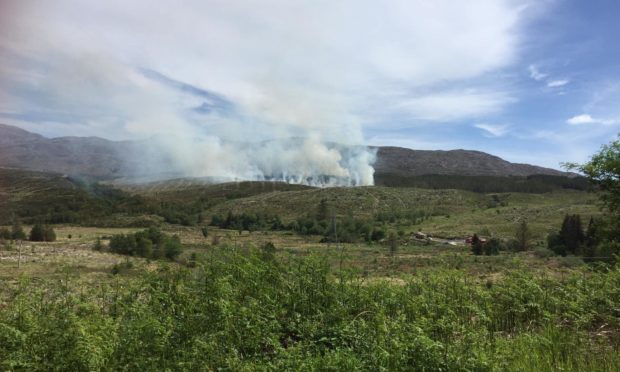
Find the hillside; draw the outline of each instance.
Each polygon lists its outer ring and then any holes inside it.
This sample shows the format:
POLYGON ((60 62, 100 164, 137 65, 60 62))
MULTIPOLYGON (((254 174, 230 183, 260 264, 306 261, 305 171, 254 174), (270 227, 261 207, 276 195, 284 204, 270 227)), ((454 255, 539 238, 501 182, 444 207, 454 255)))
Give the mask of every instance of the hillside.
MULTIPOLYGON (((167 175, 156 174, 143 162, 138 164, 138 159, 148 158, 151 164, 157 164, 158 168, 173 168, 171 159, 148 141, 112 141, 95 137, 63 137, 50 139, 15 127, 0 124, 0 167, 10 167, 75 175, 96 179, 116 179, 123 178, 129 180, 143 177, 178 178, 179 174, 172 173, 167 175)), ((377 157, 375 165, 375 181, 379 184, 383 184, 383 180, 403 179, 409 177, 426 175, 481 176, 519 176, 542 175, 565 176, 569 174, 552 169, 525 164, 511 163, 495 156, 477 151, 462 150, 440 151, 425 151, 394 147, 377 147, 377 157)))
POLYGON ((397 147, 377 147, 377 160, 375 164, 375 170, 377 175, 397 175, 406 177, 435 174, 440 175, 487 176, 526 176, 539 174, 550 175, 566 175, 566 173, 552 169, 526 164, 512 163, 495 156, 480 151, 462 150, 452 150, 448 151, 436 150, 415 150, 397 147))
POLYGON ((128 186, 116 189, 103 185, 90 185, 62 175, 56 174, 0 168, 0 224, 9 224, 13 213, 27 223, 37 220, 46 220, 58 223, 75 223, 91 226, 146 226, 164 222, 187 225, 207 225, 214 216, 224 217, 228 214, 267 214, 277 216, 286 224, 306 215, 314 216, 321 201, 325 202, 338 218, 384 219, 396 227, 400 226, 411 231, 420 229, 443 236, 464 236, 474 231, 486 230, 510 238, 517 220, 527 215, 536 237, 540 239, 559 225, 564 215, 578 213, 586 219, 599 213, 595 203, 597 194, 580 191, 556 189, 552 192, 541 194, 507 193, 477 193, 461 190, 441 190, 410 188, 370 187, 346 188, 317 188, 279 183, 251 182, 211 185, 189 180, 179 180, 128 186))

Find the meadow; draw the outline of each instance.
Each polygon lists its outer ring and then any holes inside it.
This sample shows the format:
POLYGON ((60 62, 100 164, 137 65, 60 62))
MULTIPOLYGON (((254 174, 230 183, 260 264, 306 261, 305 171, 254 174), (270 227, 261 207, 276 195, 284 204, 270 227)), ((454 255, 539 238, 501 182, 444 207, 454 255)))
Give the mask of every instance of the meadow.
POLYGON ((19 268, 17 247, 0 250, 0 366, 6 370, 47 370, 59 367, 72 370, 347 370, 616 370, 620 362, 620 312, 620 270, 587 265, 577 258, 541 257, 534 251, 516 253, 504 252, 496 256, 473 256, 468 247, 410 240, 393 252, 383 244, 320 244, 320 237, 299 236, 288 232, 241 232, 211 228, 206 239, 199 228, 168 225, 162 230, 179 235, 186 250, 177 262, 169 263, 94 251, 95 239, 140 230, 130 229, 56 226, 57 242, 23 242, 19 268), (264 251, 265 242, 274 242, 275 252, 264 251))
POLYGON ((70 200, 77 205, 75 217, 85 218, 78 223, 54 223, 55 242, 0 242, 0 370, 425 370, 504 371, 588 370, 615 371, 620 364, 620 270, 605 263, 586 263, 580 256, 557 256, 545 246, 546 235, 559 229, 565 214, 580 214, 584 220, 600 215, 596 192, 558 189, 547 193, 476 193, 468 191, 378 187, 321 189, 273 184, 206 185, 178 182, 112 189, 85 190, 67 178, 29 176, 25 182, 8 184, 11 197, 4 208, 26 208, 34 215, 67 212, 57 207, 70 200), (173 260, 153 259, 112 253, 108 245, 114 236, 142 231, 144 220, 155 224, 165 234, 179 237, 184 251, 173 260), (277 215, 284 225, 326 213, 328 227, 323 235, 301 234, 291 229, 224 229, 210 225, 212 218, 228 214, 261 215, 277 215), (517 252, 505 249, 494 255, 475 255, 464 239, 474 233, 503 241, 513 239, 519 222, 526 218, 531 234, 528 250, 517 252), (388 234, 379 240, 355 239, 349 243, 329 237, 331 224, 340 232, 348 219, 360 220, 388 234), (165 222, 183 211, 191 211, 178 223, 165 222), (420 230, 430 238, 415 238, 420 230))

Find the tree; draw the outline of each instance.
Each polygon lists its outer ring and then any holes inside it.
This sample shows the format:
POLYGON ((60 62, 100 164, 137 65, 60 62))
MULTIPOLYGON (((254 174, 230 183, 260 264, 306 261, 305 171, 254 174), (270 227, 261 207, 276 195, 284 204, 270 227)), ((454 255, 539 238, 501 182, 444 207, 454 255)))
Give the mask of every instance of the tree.
POLYGON ((566 249, 566 247, 561 238, 559 233, 553 232, 547 236, 547 245, 548 249, 559 255, 564 256, 567 254, 566 249))
POLYGON ((29 235, 29 240, 32 241, 36 241, 38 242, 45 241, 45 231, 43 225, 42 225, 38 223, 34 225, 33 226, 29 235))
POLYGON ((482 255, 483 253, 483 245, 477 234, 474 234, 471 241, 472 251, 473 255, 482 255))
POLYGON ((55 232, 51 226, 45 226, 44 229, 44 240, 48 242, 52 242, 56 240, 56 236, 55 232))
POLYGON ((593 217, 591 217, 586 230, 585 237, 585 242, 583 250, 584 262, 593 261, 597 255, 597 247, 599 243, 598 224, 593 217))
POLYGON ((20 219, 14 218, 12 227, 11 232, 11 238, 14 240, 24 240, 26 239, 26 235, 23 229, 19 220, 20 219))
POLYGON ((172 236, 172 237, 165 239, 164 246, 164 256, 170 260, 176 259, 182 252, 182 246, 179 237, 176 235, 172 236))
POLYGON ((483 245, 483 250, 485 255, 497 255, 501 249, 502 248, 502 244, 500 240, 496 238, 491 238, 487 243, 483 245))
POLYGON ((620 133, 618 139, 602 146, 600 150, 592 156, 590 160, 584 164, 564 164, 566 168, 576 170, 582 173, 602 191, 601 197, 606 213, 595 221, 589 226, 584 239, 586 243, 586 256, 591 257, 597 256, 604 260, 613 261, 614 255, 620 254, 620 133))
POLYGON ((530 246, 531 238, 531 233, 528 225, 526 220, 523 218, 517 227, 515 234, 516 247, 515 247, 517 251, 525 251, 529 250, 530 246))
POLYGON ((316 216, 316 220, 320 222, 325 221, 329 219, 329 210, 326 199, 321 199, 321 200, 317 208, 316 216))
POLYGON ((564 166, 569 169, 580 171, 603 191, 602 200, 609 211, 615 214, 620 213, 620 133, 618 139, 608 144, 602 146, 598 153, 594 154, 588 163, 583 164, 565 163, 564 166))
POLYGON ((32 228, 29 235, 29 241, 46 241, 51 242, 56 240, 56 235, 52 227, 40 224, 41 223, 36 223, 32 228))
POLYGON ((566 253, 576 255, 582 255, 582 245, 585 241, 585 236, 582 227, 580 215, 565 215, 559 235, 561 242, 566 247, 566 253))
POLYGON ((392 256, 393 256, 397 253, 399 243, 397 234, 395 232, 391 231, 388 235, 388 242, 390 254, 392 256))

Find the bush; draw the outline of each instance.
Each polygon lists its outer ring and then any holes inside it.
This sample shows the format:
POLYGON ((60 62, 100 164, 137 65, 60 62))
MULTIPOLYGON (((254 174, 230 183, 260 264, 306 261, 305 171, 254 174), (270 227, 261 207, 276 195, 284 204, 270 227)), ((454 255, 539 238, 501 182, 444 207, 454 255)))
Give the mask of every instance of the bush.
POLYGON ((483 246, 483 250, 485 255, 498 255, 501 250, 503 250, 503 245, 501 241, 499 239, 495 238, 490 238, 483 246))
POLYGON ((56 236, 55 232, 51 226, 46 226, 44 230, 44 235, 45 241, 50 242, 52 242, 56 240, 56 236))
POLYGON ((56 240, 56 234, 51 226, 46 226, 38 223, 32 226, 29 236, 29 240, 39 242, 43 241, 52 242, 56 240))
POLYGON ((276 249, 275 245, 271 242, 268 242, 261 246, 261 258, 266 261, 273 261, 275 258, 276 249))
POLYGON ((182 252, 182 246, 179 237, 175 235, 171 236, 166 235, 156 228, 152 227, 149 229, 131 234, 122 234, 111 236, 109 247, 111 252, 126 255, 157 259, 165 257, 170 260, 175 260, 182 252))
POLYGON ((11 230, 11 239, 16 240, 25 240, 26 238, 26 234, 23 229, 19 220, 15 219, 11 230))
POLYGON ((3 240, 8 240, 12 239, 12 235, 10 230, 6 228, 0 228, 0 239, 3 240))
POLYGON ((555 252, 549 249, 542 247, 538 247, 533 252, 536 257, 541 258, 547 258, 551 257, 555 255, 555 252))
POLYGON ((32 241, 39 241, 37 242, 45 241, 45 235, 43 226, 40 224, 35 224, 32 228, 29 235, 29 240, 32 241))
POLYGON ((93 247, 94 250, 97 251, 101 251, 103 249, 103 245, 100 237, 97 237, 96 241, 93 247))

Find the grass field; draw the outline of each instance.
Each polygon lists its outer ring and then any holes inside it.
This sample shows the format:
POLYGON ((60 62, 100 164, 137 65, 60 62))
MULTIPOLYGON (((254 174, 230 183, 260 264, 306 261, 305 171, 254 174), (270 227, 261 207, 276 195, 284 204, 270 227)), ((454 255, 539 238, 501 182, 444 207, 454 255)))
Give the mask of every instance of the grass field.
POLYGON ((206 240, 198 227, 165 226, 163 231, 180 235, 186 250, 177 263, 151 262, 145 259, 93 251, 95 239, 136 230, 122 229, 57 226, 58 241, 49 243, 22 243, 20 266, 18 246, 0 250, 0 366, 6 370, 46 370, 58 365, 77 370, 141 369, 320 370, 517 370, 521 371, 562 370, 614 370, 620 361, 620 313, 616 312, 620 297, 620 271, 595 271, 576 258, 538 257, 534 252, 504 253, 497 256, 472 256, 467 247, 412 241, 401 244, 395 252, 380 244, 319 244, 320 237, 302 237, 284 232, 245 232, 211 229, 206 240), (276 245, 275 259, 264 259, 259 247, 268 240, 276 245), (197 257, 196 264, 184 267, 192 253, 197 257), (218 245, 212 245, 214 236, 220 237, 218 245))
POLYGON ((85 203, 96 212, 101 205, 110 209, 116 226, 129 226, 137 217, 154 220, 165 234, 178 235, 185 250, 174 263, 110 253, 106 247, 112 235, 138 232, 141 228, 55 224, 55 242, 0 242, 0 370, 49 370, 59 367, 72 370, 464 370, 487 371, 616 370, 620 362, 620 271, 589 265, 580 258, 556 256, 544 246, 546 234, 558 230, 565 214, 580 214, 584 222, 600 213, 595 193, 562 190, 541 194, 505 193, 483 194, 457 190, 373 187, 320 189, 267 183, 208 185, 179 181, 124 188, 140 198, 138 206, 169 205, 199 209, 202 221, 193 226, 165 223, 161 217, 119 209, 108 199, 99 199, 65 177, 23 173, 14 181, 0 182, 3 212, 28 207, 40 213, 58 203, 85 203), (207 238, 202 233, 211 216, 232 213, 268 213, 280 216, 285 223, 306 215, 315 215, 322 200, 335 212, 336 225, 349 215, 397 233, 397 242, 322 243, 323 236, 298 234, 291 231, 240 231, 208 227, 207 238), (521 219, 527 219, 533 238, 531 250, 523 252, 503 251, 493 256, 475 256, 462 239, 472 234, 510 239, 521 219), (417 230, 432 234, 435 240, 415 240, 417 230), (105 245, 101 251, 93 250, 98 237, 105 245), (267 243, 275 245, 275 252, 262 250, 267 243), (424 218, 407 218, 409 211, 424 218))

